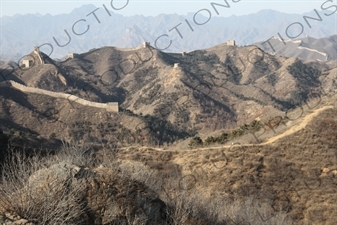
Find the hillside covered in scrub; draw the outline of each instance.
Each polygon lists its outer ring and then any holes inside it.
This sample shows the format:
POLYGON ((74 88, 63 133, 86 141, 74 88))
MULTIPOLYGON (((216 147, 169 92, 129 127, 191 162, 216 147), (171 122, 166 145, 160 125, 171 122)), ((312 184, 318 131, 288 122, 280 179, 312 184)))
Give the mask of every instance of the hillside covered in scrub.
POLYGON ((55 153, 33 153, 27 156, 22 153, 11 150, 6 161, 1 165, 2 175, 0 182, 0 221, 4 224, 98 224, 163 224, 167 225, 218 224, 269 224, 333 224, 336 219, 336 187, 337 161, 336 154, 337 124, 336 109, 330 106, 301 118, 302 128, 294 126, 292 132, 284 132, 282 136, 271 143, 232 145, 225 145, 217 147, 207 147, 190 150, 166 150, 159 148, 140 147, 110 148, 97 149, 89 144, 65 144, 61 150, 55 153))
POLYGON ((335 224, 337 210, 335 193, 337 168, 336 151, 337 132, 336 64, 320 62, 304 62, 300 59, 268 54, 256 46, 232 46, 223 44, 207 49, 181 53, 164 53, 147 44, 131 49, 104 47, 81 54, 75 54, 62 61, 55 61, 36 48, 27 58, 29 66, 4 64, 0 84, 0 224, 34 224, 191 225, 218 225, 335 224))
POLYGON ((120 49, 113 47, 106 47, 75 55, 62 62, 54 61, 42 52, 44 62, 40 63, 34 52, 27 57, 35 63, 29 68, 16 67, 8 64, 1 81, 11 80, 26 86, 56 94, 47 96, 40 91, 32 92, 23 91, 12 86, 3 86, 0 91, 1 112, 0 117, 0 128, 8 133, 10 129, 20 132, 20 136, 25 140, 38 138, 72 141, 86 140, 98 144, 114 143, 120 146, 134 145, 165 146, 172 145, 194 136, 217 136, 222 132, 228 133, 237 127, 248 126, 255 121, 265 121, 278 116, 284 116, 299 105, 316 105, 321 97, 330 95, 336 87, 335 77, 336 69, 332 64, 312 62, 305 63, 298 59, 271 55, 254 46, 239 47, 222 44, 209 49, 180 54, 162 52, 148 45, 132 49, 120 49), (99 104, 118 103, 119 112, 117 113, 81 104, 75 98, 58 98, 56 93, 68 94, 90 102, 99 104))

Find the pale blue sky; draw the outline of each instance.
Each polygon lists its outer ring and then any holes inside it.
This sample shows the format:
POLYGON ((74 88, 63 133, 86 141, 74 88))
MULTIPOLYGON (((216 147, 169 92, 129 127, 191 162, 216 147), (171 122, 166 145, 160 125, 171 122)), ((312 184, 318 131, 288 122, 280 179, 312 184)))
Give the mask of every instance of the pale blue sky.
MULTIPOLYGON (((129 16, 139 14, 146 16, 155 16, 161 13, 170 14, 186 14, 189 12, 196 12, 204 8, 210 8, 210 2, 224 4, 224 0, 205 0, 201 1, 189 0, 178 1, 174 0, 169 1, 167 0, 130 0, 126 7, 120 10, 113 10, 110 5, 111 0, 99 1, 73 0, 69 1, 61 0, 45 0, 41 1, 35 0, 0 0, 0 17, 5 16, 11 16, 15 14, 39 13, 43 15, 49 13, 53 15, 70 12, 74 9, 86 4, 92 4, 102 8, 102 4, 104 4, 111 10, 123 15, 129 16)), ((221 12, 219 16, 243 15, 257 12, 263 9, 273 9, 281 12, 301 14, 315 9, 320 10, 321 5, 327 0, 308 0, 304 1, 296 0, 262 0, 258 1, 254 0, 242 0, 234 4, 231 0, 227 0, 231 7, 221 12)), ((114 0, 113 4, 117 9, 127 4, 127 0, 114 0)), ((329 5, 337 4, 337 0, 326 4, 329 5)))

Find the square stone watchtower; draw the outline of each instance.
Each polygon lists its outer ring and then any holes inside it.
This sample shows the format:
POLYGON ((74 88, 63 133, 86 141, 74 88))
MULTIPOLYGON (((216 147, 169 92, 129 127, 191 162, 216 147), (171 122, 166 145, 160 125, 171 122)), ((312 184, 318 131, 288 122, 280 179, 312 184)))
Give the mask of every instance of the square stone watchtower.
POLYGON ((227 43, 227 45, 231 46, 235 46, 236 44, 235 45, 235 40, 228 40, 227 43))
POLYGON ((78 54, 74 53, 68 53, 67 57, 72 59, 76 58, 78 54))
POLYGON ((143 48, 146 48, 150 46, 150 42, 143 42, 143 48))
POLYGON ((24 68, 29 68, 33 66, 33 64, 34 64, 32 59, 24 59, 22 62, 22 64, 26 67, 24 68))
POLYGON ((109 102, 105 105, 107 106, 106 109, 108 112, 119 112, 119 107, 118 102, 109 102))

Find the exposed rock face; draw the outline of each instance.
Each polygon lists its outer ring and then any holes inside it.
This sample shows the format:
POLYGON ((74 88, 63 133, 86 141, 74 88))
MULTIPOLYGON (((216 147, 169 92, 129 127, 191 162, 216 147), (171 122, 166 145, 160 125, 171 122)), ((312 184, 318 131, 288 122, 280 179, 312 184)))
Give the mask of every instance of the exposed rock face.
MULTIPOLYGON (((23 199, 27 207, 32 205, 32 200, 35 203, 41 203, 41 208, 36 207, 31 210, 39 210, 47 214, 51 217, 59 215, 64 216, 69 220, 69 224, 144 224, 151 225, 164 224, 165 218, 165 203, 159 199, 158 195, 147 187, 136 181, 130 180, 122 176, 114 169, 101 167, 93 169, 77 166, 66 163, 58 163, 46 169, 40 170, 33 174, 29 179, 26 187, 15 196, 23 199), (42 207, 49 207, 49 211, 43 211, 42 207), (68 213, 74 213, 71 219, 68 213), (64 209, 65 213, 57 212, 64 209), (50 201, 47 205, 43 201, 50 201)), ((42 224, 42 219, 48 216, 41 216, 37 218, 28 218, 16 217, 4 224, 18 224, 14 222, 24 219, 25 223, 32 222, 38 224, 42 224)), ((49 221, 55 221, 55 218, 50 218, 49 221)), ((57 220, 62 222, 62 217, 57 220)), ((2 220, 5 222, 6 218, 2 220)), ((45 224, 52 224, 51 222, 45 224)))

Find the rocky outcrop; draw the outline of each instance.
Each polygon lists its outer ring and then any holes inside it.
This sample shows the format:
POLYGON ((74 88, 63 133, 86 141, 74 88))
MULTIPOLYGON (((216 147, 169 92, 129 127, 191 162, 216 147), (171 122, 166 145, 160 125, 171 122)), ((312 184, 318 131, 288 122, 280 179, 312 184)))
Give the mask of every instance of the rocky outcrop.
MULTIPOLYGON (((29 213, 36 218, 26 218, 22 215, 13 215, 11 220, 7 219, 8 223, 3 224, 42 224, 43 220, 50 221, 48 224, 59 224, 60 221, 68 220, 70 224, 138 224, 157 225, 164 224, 165 219, 165 203, 159 199, 158 195, 147 187, 140 183, 122 176, 119 172, 113 169, 101 167, 97 168, 90 168, 64 163, 58 163, 48 168, 40 170, 31 175, 25 187, 17 193, 13 194, 12 199, 19 200, 25 204, 20 206, 41 212, 38 214, 29 213), (20 220, 25 223, 16 222, 20 220)), ((6 221, 4 213, 2 222, 6 221)))

